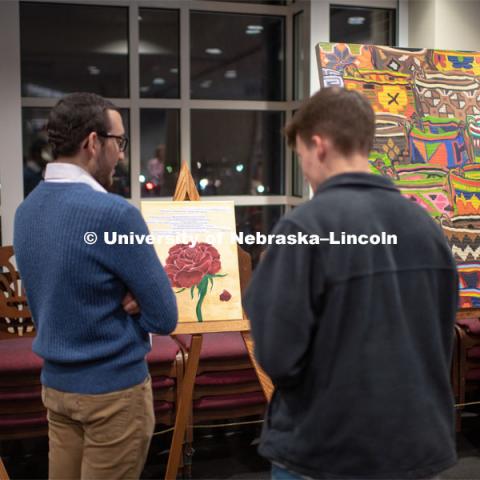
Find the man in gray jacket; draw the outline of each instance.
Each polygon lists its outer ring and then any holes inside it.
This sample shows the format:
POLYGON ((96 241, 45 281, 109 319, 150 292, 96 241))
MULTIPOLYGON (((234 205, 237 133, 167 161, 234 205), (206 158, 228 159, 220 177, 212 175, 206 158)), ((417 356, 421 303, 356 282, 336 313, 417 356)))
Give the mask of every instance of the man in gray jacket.
POLYGON ((308 243, 271 245, 256 271, 244 302, 251 324, 258 360, 276 387, 267 413, 259 452, 273 463, 273 478, 329 478, 398 479, 431 477, 455 463, 454 413, 449 374, 458 286, 455 263, 441 230, 423 209, 404 197, 389 179, 369 173, 368 154, 372 147, 374 132, 374 113, 368 101, 358 93, 337 88, 326 88, 316 94, 299 109, 286 129, 289 144, 296 149, 304 173, 315 193, 313 198, 284 217, 275 228, 276 238, 291 239, 301 233, 308 243))

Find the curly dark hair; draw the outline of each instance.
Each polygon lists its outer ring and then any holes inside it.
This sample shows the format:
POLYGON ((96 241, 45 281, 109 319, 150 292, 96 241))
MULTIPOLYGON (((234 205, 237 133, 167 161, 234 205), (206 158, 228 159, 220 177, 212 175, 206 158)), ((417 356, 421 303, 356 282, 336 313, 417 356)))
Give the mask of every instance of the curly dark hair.
POLYGON ((61 157, 70 157, 76 154, 79 150, 82 141, 93 131, 107 133, 111 126, 106 110, 118 110, 113 103, 96 94, 82 92, 69 94, 60 100, 50 112, 47 125, 48 141, 52 148, 52 154, 54 159, 61 157))

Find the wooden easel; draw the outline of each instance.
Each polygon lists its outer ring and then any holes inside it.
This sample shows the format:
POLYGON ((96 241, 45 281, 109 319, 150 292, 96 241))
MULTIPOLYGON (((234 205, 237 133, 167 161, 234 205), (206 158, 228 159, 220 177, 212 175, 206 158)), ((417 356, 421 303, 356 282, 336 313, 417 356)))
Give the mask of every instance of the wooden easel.
MULTIPOLYGON (((233 332, 237 331, 241 333, 251 360, 266 398, 269 401, 273 392, 273 386, 267 375, 261 370, 254 357, 254 347, 250 332, 249 322, 244 312, 242 320, 206 322, 197 324, 190 323, 186 324, 179 323, 173 335, 182 334, 192 334, 179 400, 165 479, 170 480, 176 479, 179 466, 183 442, 191 410, 193 391, 197 372, 204 333, 233 332)), ((173 199, 175 201, 200 201, 200 196, 187 165, 183 163, 179 175, 173 199)), ((238 254, 241 292, 243 292, 249 281, 251 274, 250 256, 238 246, 238 254)))
POLYGON ((9 477, 5 467, 1 458, 0 456, 0 480, 9 480, 10 477, 9 477))

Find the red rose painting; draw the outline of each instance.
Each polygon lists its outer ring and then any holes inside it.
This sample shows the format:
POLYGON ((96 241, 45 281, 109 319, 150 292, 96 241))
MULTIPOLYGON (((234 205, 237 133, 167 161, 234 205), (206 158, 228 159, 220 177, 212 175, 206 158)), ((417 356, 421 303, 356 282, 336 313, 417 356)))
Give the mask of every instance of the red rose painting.
POLYGON ((180 293, 189 288, 191 292, 191 298, 194 299, 194 291, 196 286, 198 293, 198 300, 196 308, 197 321, 203 322, 201 307, 208 290, 208 284, 211 284, 210 291, 213 287, 213 279, 216 277, 223 277, 227 274, 218 274, 221 268, 220 254, 216 248, 211 244, 202 242, 194 244, 177 244, 170 248, 166 259, 165 270, 174 288, 181 288, 175 293, 180 293))

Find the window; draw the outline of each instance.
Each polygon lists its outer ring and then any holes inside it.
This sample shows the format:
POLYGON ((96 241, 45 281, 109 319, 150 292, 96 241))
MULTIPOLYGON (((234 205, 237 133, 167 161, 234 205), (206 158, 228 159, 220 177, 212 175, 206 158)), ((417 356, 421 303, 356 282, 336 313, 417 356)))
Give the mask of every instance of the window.
POLYGON ((174 192, 180 168, 179 149, 179 110, 151 109, 142 109, 140 114, 141 148, 141 169, 140 180, 142 197, 156 197, 161 196, 172 197, 174 192))
POLYGON ((75 91, 88 91, 107 97, 120 98, 129 96, 128 67, 128 8, 114 7, 35 3, 21 3, 20 7, 22 95, 26 97, 59 97, 75 91))
MULTIPOLYGON (((24 107, 22 111, 23 154, 23 173, 24 195, 27 196, 43 178, 44 171, 47 164, 52 158, 49 146, 47 140, 46 125, 50 108, 35 108, 24 107)), ((109 191, 126 197, 130 197, 130 159, 129 150, 128 147, 124 155, 124 160, 118 163, 113 178, 113 184, 109 191)), ((129 111, 126 109, 120 109, 122 119, 127 137, 130 135, 129 120, 129 111)))
POLYGON ((23 181, 24 195, 27 196, 43 178, 43 173, 47 163, 52 159, 47 139, 46 125, 49 109, 45 108, 24 108, 22 114, 23 152, 23 181))
POLYGON ((284 116, 282 112, 260 111, 194 110, 191 115, 192 123, 192 173, 201 195, 263 195, 284 193, 283 168, 283 141, 281 137, 281 130, 284 123, 284 116))
POLYGON ((279 101, 285 99, 284 72, 285 55, 284 34, 284 17, 260 16, 223 13, 200 12, 194 11, 191 15, 191 79, 192 99, 222 99, 279 101))
POLYGON ((381 45, 395 45, 396 34, 395 29, 395 10, 391 9, 368 8, 341 6, 330 6, 330 36, 331 42, 338 42, 381 45))
POLYGON ((294 46, 293 50, 294 54, 294 76, 293 81, 294 93, 293 95, 295 100, 302 100, 305 94, 304 90, 305 84, 305 76, 307 71, 305 63, 306 62, 305 51, 305 27, 304 23, 305 21, 305 15, 303 11, 294 16, 294 46))
MULTIPOLYGON (((284 207, 279 204, 274 206, 247 206, 235 208, 237 234, 250 235, 255 235, 257 232, 265 235, 270 233, 275 225, 284 213, 284 207)), ((254 267, 258 262, 261 254, 265 247, 260 244, 255 242, 254 244, 250 245, 243 243, 242 248, 250 254, 252 258, 252 263, 254 267)))
MULTIPOLYGON (((150 199, 170 199, 173 195, 182 160, 188 163, 201 197, 216 196, 235 201, 239 229, 268 233, 283 213, 303 201, 303 179, 281 133, 283 127, 308 91, 307 63, 310 55, 306 33, 309 20, 306 3, 274 0, 203 1, 179 2, 160 0, 139 6, 137 1, 111 0, 107 1, 66 0, 62 2, 20 2, 23 139, 25 194, 42 178, 42 170, 51 158, 46 140, 45 124, 49 111, 61 96, 74 91, 91 91, 108 98, 120 109, 130 141, 125 163, 117 168, 112 191, 126 197, 135 205, 150 199)), ((251 252, 258 258, 259 251, 251 252)))
POLYGON ((147 98, 179 98, 180 91, 179 50, 180 46, 179 35, 179 10, 150 9, 140 8, 139 13, 139 32, 140 88, 140 96, 147 98))

